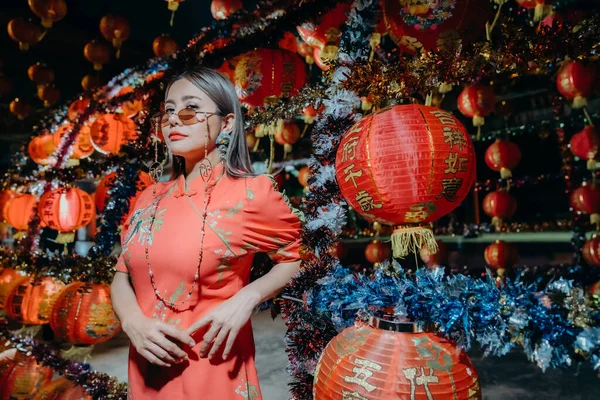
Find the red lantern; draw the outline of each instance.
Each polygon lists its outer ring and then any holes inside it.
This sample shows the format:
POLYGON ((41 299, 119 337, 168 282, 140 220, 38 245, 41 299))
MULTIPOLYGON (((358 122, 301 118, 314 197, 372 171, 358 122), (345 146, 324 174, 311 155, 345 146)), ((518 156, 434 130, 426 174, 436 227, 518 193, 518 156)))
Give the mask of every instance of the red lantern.
POLYGON ((126 116, 119 114, 104 114, 95 120, 91 127, 91 135, 93 146, 99 151, 105 154, 115 154, 119 153, 121 146, 130 141, 135 140, 138 136, 135 123, 126 116))
POLYGON ((576 211, 580 213, 589 214, 591 223, 596 224, 600 223, 600 188, 595 184, 588 184, 584 182, 582 186, 575 190, 571 195, 571 205, 574 209, 576 211))
MULTIPOLYGON (((90 91, 102 85, 102 82, 100 77, 96 75, 87 75, 82 78, 81 85, 84 91, 90 91)), ((100 68, 101 70, 102 66, 100 63, 100 68)))
POLYGON ((37 206, 37 200, 35 196, 30 194, 21 194, 8 201, 5 210, 5 217, 7 222, 18 231, 15 236, 19 238, 23 237, 28 227, 29 223, 35 214, 36 204, 37 206))
POLYGON ((488 18, 490 8, 487 2, 483 2, 471 0, 427 1, 411 1, 383 0, 382 5, 385 22, 389 36, 404 51, 414 53, 423 50, 449 49, 456 48, 460 43, 464 46, 478 39, 485 30, 485 22, 488 18))
POLYGON ((518 4, 527 9, 534 9, 534 21, 537 22, 539 21, 546 15, 545 10, 546 5, 545 4, 545 0, 516 0, 518 4))
POLYGON ((462 114, 473 119, 473 126, 478 127, 484 125, 484 119, 489 113, 493 111, 496 103, 496 97, 492 87, 485 85, 469 85, 461 92, 458 98, 458 107, 462 114))
POLYGON ((35 63, 37 64, 31 65, 28 69, 28 75, 31 80, 39 86, 47 85, 53 82, 55 78, 54 71, 50 68, 45 65, 39 63, 35 63))
POLYGON ((39 99, 43 101, 45 107, 48 107, 57 103, 60 99, 60 92, 55 86, 49 85, 39 86, 37 91, 39 99))
POLYGON ((23 274, 19 271, 15 270, 11 268, 4 268, 0 273, 0 308, 5 308, 6 303, 9 296, 14 288, 22 282, 29 278, 23 274))
POLYGON ((418 333, 417 327, 411 323, 384 320, 372 317, 368 324, 360 321, 338 334, 325 348, 316 367, 313 389, 314 400, 347 399, 364 399, 377 400, 400 399, 430 400, 434 398, 447 400, 460 399, 482 400, 477 373, 467 354, 452 342, 430 333, 418 333))
POLYGON ((36 163, 42 165, 49 165, 52 161, 52 157, 51 157, 56 149, 56 147, 53 135, 49 134, 43 134, 43 135, 32 138, 28 146, 28 153, 31 159, 36 163))
POLYGON ((56 379, 39 390, 33 400, 92 400, 92 398, 83 387, 65 377, 61 377, 56 379))
POLYGON ((600 236, 594 234, 590 239, 586 241, 583 247, 582 251, 582 255, 584 259, 588 265, 596 267, 600 267, 600 236))
POLYGON ((390 258, 390 249, 389 245, 379 241, 375 240, 368 244, 365 249, 365 257, 367 261, 373 264, 379 263, 384 261, 390 258))
POLYGON ((172 11, 172 13, 170 21, 170 26, 173 26, 175 12, 178 8, 180 3, 181 3, 185 0, 165 0, 168 4, 168 9, 172 11))
POLYGON ((89 224, 94 215, 93 212, 93 201, 91 196, 83 190, 76 188, 59 188, 45 193, 41 196, 38 208, 38 214, 41 221, 49 227, 60 232, 56 240, 57 243, 70 243, 74 241, 74 231, 89 224))
POLYGON ((598 155, 598 151, 600 146, 600 138, 595 128, 591 126, 586 126, 583 130, 572 137, 569 144, 571 150, 574 155, 582 159, 587 160, 587 168, 590 170, 596 170, 596 159, 598 155))
POLYGON ((37 279, 32 277, 28 277, 15 286, 10 293, 7 299, 5 308, 9 317, 24 324, 40 325, 48 322, 51 313, 53 302, 58 292, 64 287, 63 283, 52 278, 48 277, 37 279))
POLYGON ((115 58, 120 59, 120 50, 123 42, 129 38, 130 32, 130 25, 126 18, 118 15, 110 15, 110 14, 103 17, 100 22, 100 30, 104 38, 108 41, 112 43, 117 50, 115 58))
POLYGON ((298 125, 293 122, 289 121, 284 121, 282 125, 282 129, 274 135, 274 139, 278 144, 283 145, 290 145, 294 144, 299 140, 300 136, 300 131, 298 125))
POLYGON ((308 181, 311 176, 311 173, 309 167, 305 166, 306 167, 301 168, 298 173, 298 180, 301 185, 305 188, 307 188, 309 184, 308 181))
POLYGON ((74 344, 95 344, 103 342, 115 336, 120 330, 120 323, 112 307, 110 295, 110 286, 106 284, 95 284, 75 282, 68 285, 59 293, 52 310, 50 325, 59 340, 74 344))
POLYGON ((513 176, 511 170, 515 168, 519 163, 521 159, 521 152, 518 146, 510 141, 497 139, 493 144, 489 146, 485 153, 485 162, 489 168, 501 174, 501 178, 507 179, 513 176))
POLYGON ((0 222, 4 222, 5 221, 5 217, 4 215, 6 206, 9 200, 17 196, 17 193, 11 190, 4 190, 0 191, 0 222))
POLYGON ((16 116, 19 120, 23 120, 28 117, 31 112, 31 105, 28 103, 17 98, 10 103, 9 108, 10 112, 16 116))
POLYGON ((465 128, 451 113, 433 107, 418 105, 406 105, 385 108, 376 113, 364 117, 348 131, 341 141, 336 157, 336 177, 342 193, 348 204, 367 219, 390 225, 418 225, 413 227, 394 230, 392 237, 392 246, 395 257, 402 257, 419 250, 425 242, 433 253, 436 249, 433 234, 425 225, 454 210, 467 196, 475 178, 475 155, 472 142, 465 128))
POLYGON ((242 4, 241 0, 213 0, 211 4, 211 13, 214 19, 219 20, 223 20, 228 18, 232 14, 242 9, 242 4))
POLYGON ((86 59, 94 65, 94 69, 98 71, 102 70, 102 66, 110 61, 110 48, 106 43, 93 40, 85 44, 84 51, 84 55, 86 59))
POLYGON ((163 34, 154 39, 152 46, 153 50, 156 57, 165 57, 170 56, 176 53, 178 48, 177 42, 168 34, 163 34))
POLYGON ((432 252, 425 246, 420 249, 420 256, 422 261, 430 268, 440 267, 441 266, 446 265, 448 258, 448 252, 447 245, 443 242, 438 240, 437 245, 438 249, 437 252, 432 252))
POLYGON ((81 97, 72 102, 68 109, 67 115, 70 121, 76 121, 79 116, 86 110, 90 103, 90 99, 86 97, 81 97))
MULTIPOLYGON (((86 158, 93 154, 94 150, 91 142, 90 129, 88 126, 81 125, 76 140, 73 146, 73 151, 70 157, 73 159, 78 160, 86 158)), ((55 147, 58 148, 64 135, 70 132, 73 128, 72 124, 62 125, 62 126, 56 130, 53 136, 55 147)))
POLYGON ((29 6, 33 13, 40 17, 42 26, 47 29, 51 28, 53 23, 59 21, 65 17, 67 10, 67 8, 65 0, 28 0, 29 6))
POLYGON ((558 74, 556 83, 559 91, 563 96, 569 99, 573 99, 573 108, 579 108, 583 107, 587 104, 587 100, 593 89, 593 85, 595 78, 595 70, 593 67, 587 68, 580 62, 576 61, 568 61, 563 63, 558 74))
POLYGON ((492 218, 492 224, 498 227, 502 224, 503 220, 512 218, 517 208, 517 203, 513 196, 509 192, 500 190, 498 191, 492 192, 485 196, 483 203, 483 208, 485 213, 492 218))
POLYGON ((10 21, 7 27, 9 35, 13 40, 19 43, 19 48, 23 51, 27 51, 31 45, 37 44, 43 36, 42 31, 40 27, 19 17, 10 21))
MULTIPOLYGON (((104 209, 109 197, 108 192, 114 183, 117 174, 113 172, 103 177, 97 187, 95 197, 95 203, 97 210, 101 213, 104 209)), ((132 210, 138 198, 145 189, 154 183, 150 175, 143 171, 140 170, 136 184, 137 192, 136 190, 136 195, 129 200, 129 209, 132 210)))
POLYGON ((29 356, 24 353, 17 351, 14 358, 14 365, 10 371, 0 391, 2 400, 21 400, 30 399, 44 386, 50 383, 53 374, 53 370, 49 367, 39 364, 33 356, 29 356))
POLYGON ((516 249, 513 245, 501 240, 497 240, 485 248, 484 255, 485 261, 491 268, 495 270, 499 276, 502 276, 507 268, 511 268, 518 260, 518 254, 516 249))
POLYGON ((261 49, 241 55, 235 70, 235 82, 236 90, 241 101, 247 105, 254 107, 261 106, 267 101, 273 98, 294 96, 305 83, 307 79, 304 63, 298 56, 288 51, 272 49, 261 49))
POLYGON ((312 105, 308 105, 310 106, 303 108, 302 115, 303 121, 307 124, 313 124, 314 122, 316 117, 323 111, 324 107, 325 106, 321 106, 317 111, 312 105))
MULTIPOLYGON (((341 241, 333 245, 329 248, 329 254, 340 259, 341 259, 345 258, 348 252, 347 248, 344 245, 341 241)), ((389 254, 389 250, 388 248, 388 252, 389 254)))

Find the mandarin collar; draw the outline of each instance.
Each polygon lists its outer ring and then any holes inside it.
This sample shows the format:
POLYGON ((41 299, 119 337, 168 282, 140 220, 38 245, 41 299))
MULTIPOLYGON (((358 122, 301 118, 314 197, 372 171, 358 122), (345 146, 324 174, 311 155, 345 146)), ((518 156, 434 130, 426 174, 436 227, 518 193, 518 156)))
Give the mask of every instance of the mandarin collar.
MULTIPOLYGON (((199 190, 204 190, 204 181, 200 175, 194 178, 188 185, 187 191, 186 193, 185 186, 185 177, 182 173, 177 179, 177 184, 173 194, 174 197, 178 198, 185 195, 189 197, 194 196, 198 194, 199 190)), ((210 186, 214 186, 218 181, 223 173, 223 162, 219 162, 216 166, 213 167, 211 176, 208 182, 210 186)))

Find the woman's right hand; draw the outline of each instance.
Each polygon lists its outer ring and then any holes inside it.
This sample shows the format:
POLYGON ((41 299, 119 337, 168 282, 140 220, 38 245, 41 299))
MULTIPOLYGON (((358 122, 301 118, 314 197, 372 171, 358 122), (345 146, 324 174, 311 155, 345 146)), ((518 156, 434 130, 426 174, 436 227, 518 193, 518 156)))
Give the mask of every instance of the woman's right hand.
POLYGON ((195 347, 195 341, 187 334, 173 326, 152 318, 141 316, 132 321, 123 324, 123 330, 130 339, 137 352, 143 357, 151 363, 160 366, 169 367, 174 363, 178 363, 184 360, 188 359, 187 353, 176 344, 178 342, 185 346, 195 347))

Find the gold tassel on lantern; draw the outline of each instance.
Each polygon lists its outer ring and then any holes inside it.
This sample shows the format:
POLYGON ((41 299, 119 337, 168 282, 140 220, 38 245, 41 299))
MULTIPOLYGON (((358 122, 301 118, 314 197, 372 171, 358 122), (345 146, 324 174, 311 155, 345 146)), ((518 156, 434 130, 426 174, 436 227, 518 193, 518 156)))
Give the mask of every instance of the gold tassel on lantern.
POLYGON ((391 236, 393 254, 395 258, 405 258, 408 254, 418 252, 421 248, 426 247, 431 254, 438 253, 438 244, 431 229, 421 226, 417 227, 401 227, 394 230, 391 236))
POLYGON ((174 17, 175 13, 179 6, 179 2, 174 0, 168 0, 168 9, 172 12, 170 20, 170 26, 172 27, 174 24, 174 17))
POLYGON ((14 239, 17 240, 21 240, 26 237, 26 231, 17 231, 13 236, 14 239))
POLYGON ((506 168, 501 168, 500 173, 502 179, 508 179, 512 177, 512 171, 506 168))
POLYGON ((381 34, 377 32, 376 32, 374 33, 373 33, 370 39, 370 42, 371 50, 369 58, 369 62, 373 62, 374 54, 376 49, 381 43, 381 34))
POLYGON ((57 235, 55 242, 58 244, 68 244, 74 242, 75 238, 75 234, 74 232, 62 233, 62 232, 57 235))
POLYGON ((12 333, 17 336, 21 336, 25 337, 32 338, 38 335, 39 332, 41 331, 42 325, 23 325, 21 328, 15 331, 11 332, 12 333))
POLYGON ((91 358, 91 354, 94 348, 94 345, 72 345, 69 349, 61 351, 61 354, 63 357, 75 362, 84 363, 88 363, 91 358))

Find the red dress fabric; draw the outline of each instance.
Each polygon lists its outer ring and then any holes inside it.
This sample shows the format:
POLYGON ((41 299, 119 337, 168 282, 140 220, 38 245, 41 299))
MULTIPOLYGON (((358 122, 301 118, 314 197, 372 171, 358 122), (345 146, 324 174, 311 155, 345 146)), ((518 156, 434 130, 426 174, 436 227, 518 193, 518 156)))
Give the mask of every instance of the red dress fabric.
MULTIPOLYGON (((174 181, 158 184, 156 197, 160 199, 153 228, 150 232, 151 216, 154 210, 152 186, 142 193, 128 222, 128 228, 122 238, 122 251, 116 270, 129 274, 139 305, 146 316, 155 318, 184 330, 214 307, 231 297, 249 282, 250 270, 254 252, 266 252, 275 263, 299 261, 298 249, 301 226, 300 218, 288 204, 287 199, 275 189, 272 179, 264 174, 253 178, 232 179, 222 174, 223 167, 219 165, 213 171, 209 184, 211 188, 199 280, 189 301, 175 310, 168 308, 158 299, 151 284, 144 248, 149 247, 149 258, 156 285, 162 296, 176 302, 184 300, 191 287, 199 258, 204 194, 204 183, 201 176, 192 181, 186 190, 183 175, 174 181)), ((204 328, 193 336, 197 344, 188 354, 190 360, 168 367, 161 367, 149 363, 130 345, 129 362, 129 399, 166 399, 223 400, 262 399, 254 361, 255 349, 250 320, 240 332, 227 360, 222 360, 220 351, 213 360, 199 357, 198 353, 202 337, 208 327, 204 328)))

